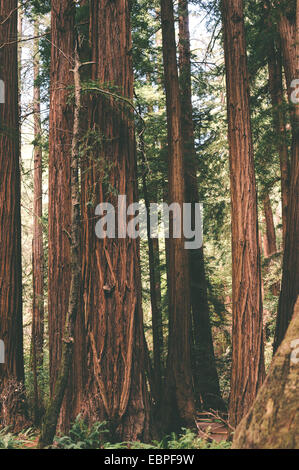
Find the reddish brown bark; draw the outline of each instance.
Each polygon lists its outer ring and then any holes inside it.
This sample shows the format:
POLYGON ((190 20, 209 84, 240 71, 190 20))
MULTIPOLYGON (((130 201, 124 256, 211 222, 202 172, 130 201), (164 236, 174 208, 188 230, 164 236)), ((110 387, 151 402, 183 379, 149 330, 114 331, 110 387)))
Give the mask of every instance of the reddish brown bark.
POLYGON ((57 370, 61 355, 63 325, 66 313, 69 293, 70 279, 70 245, 68 235, 70 231, 71 203, 70 172, 70 157, 72 122, 72 108, 67 103, 69 92, 67 88, 72 81, 72 75, 70 71, 72 67, 72 57, 74 42, 73 0, 57 1, 53 0, 52 4, 51 33, 52 46, 51 55, 51 63, 49 145, 49 280, 48 306, 49 328, 50 368, 50 388, 53 393, 57 370))
MULTIPOLYGON (((210 321, 204 261, 203 248, 189 251, 190 287, 193 324, 194 347, 193 358, 194 376, 196 382, 197 392, 204 409, 226 409, 221 397, 218 375, 216 368, 213 342, 210 321)), ((191 63, 188 0, 179 0, 179 61, 182 119, 182 131, 185 181, 185 201, 194 204, 199 202, 199 196, 197 184, 197 168, 194 135, 191 80, 191 63)))
MULTIPOLYGON (((191 314, 189 278, 189 262, 188 253, 184 245, 184 238, 173 238, 170 230, 168 267, 169 271, 169 338, 166 380, 166 401, 165 405, 166 425, 173 429, 180 424, 193 425, 194 421, 194 387, 192 374, 190 345, 191 341, 191 314)), ((185 198, 184 183, 183 143, 182 139, 180 95, 176 54, 173 6, 172 0, 161 0, 161 10, 163 49, 164 77, 166 96, 168 135, 168 181, 169 189, 168 194, 169 204, 176 202, 182 207, 185 198)))
POLYGON ((0 425, 10 427, 17 432, 24 427, 26 423, 22 388, 16 383, 23 383, 24 377, 23 348, 22 311, 21 225, 20 208, 20 163, 19 134, 18 84, 17 15, 17 0, 0 0, 0 79, 5 83, 5 103, 0 105, 0 265, 0 339, 4 342, 5 352, 5 363, 0 365, 0 425))
POLYGON ((262 311, 260 255, 258 244, 257 202, 249 102, 249 88, 242 0, 228 0, 222 2, 222 10, 226 72, 228 121, 228 133, 230 161, 232 234, 232 284, 233 320, 232 339, 233 345, 230 408, 230 422, 234 427, 248 411, 264 378, 263 316, 262 311))
MULTIPOLYGON (((141 296, 141 281, 139 267, 139 249, 137 241, 129 238, 97 239, 95 232, 95 209, 98 203, 109 202, 118 210, 118 195, 127 195, 127 205, 138 200, 136 188, 136 157, 133 116, 127 102, 100 92, 90 100, 88 145, 90 149, 83 158, 82 178, 83 248, 83 289, 85 324, 88 337, 88 366, 85 390, 84 411, 87 418, 98 421, 107 420, 115 438, 123 440, 149 439, 149 401, 146 388, 144 365, 145 358, 141 296)), ((121 0, 117 3, 105 0, 95 1, 90 2, 90 39, 92 51, 92 79, 98 81, 100 89, 108 83, 114 87, 113 92, 125 99, 133 100, 133 70, 132 66, 129 4, 128 0, 121 0)))
MULTIPOLYGON (((53 397, 54 390, 62 353, 64 325, 68 309, 71 280, 71 249, 70 242, 72 209, 71 204, 71 151, 73 127, 73 107, 70 101, 71 86, 73 82, 73 76, 72 69, 74 65, 73 59, 75 39, 74 13, 75 7, 73 0, 52 0, 51 22, 52 47, 51 52, 49 144, 49 262, 48 302, 50 366, 50 392, 53 397)), ((81 330, 81 314, 79 310, 75 329, 74 360, 72 365, 65 399, 61 410, 60 425, 65 431, 79 412, 80 396, 84 355, 82 353, 83 334, 81 330)))
MULTIPOLYGON (((288 12, 281 12, 279 24, 279 29, 282 45, 284 60, 284 65, 288 89, 288 93, 291 112, 292 138, 292 149, 290 173, 290 182, 289 203, 287 221, 287 229, 284 254, 282 282, 274 344, 274 352, 278 347, 283 339, 289 323, 299 291, 299 285, 298 281, 299 275, 299 182, 299 115, 298 92, 296 98, 292 94, 295 88, 291 86, 294 79, 299 79, 299 0, 296 3, 296 13, 294 16, 294 11, 288 12), (287 18, 284 13, 291 13, 287 18)), ((289 8, 293 8, 291 4, 289 8)))
POLYGON ((71 215, 71 232, 69 241, 71 246, 71 280, 67 314, 65 320, 62 353, 53 395, 47 409, 38 444, 38 448, 45 448, 53 443, 61 408, 72 366, 74 346, 74 337, 76 320, 77 314, 80 308, 81 260, 80 251, 80 227, 81 223, 80 208, 79 167, 79 133, 81 98, 80 64, 77 45, 76 43, 73 57, 74 63, 74 67, 72 71, 74 75, 74 93, 75 97, 73 127, 71 147, 71 181, 70 179, 72 204, 71 215))
MULTIPOLYGON (((39 52, 39 40, 36 38, 34 50, 34 101, 33 105, 34 113, 34 210, 33 229, 32 252, 33 297, 32 326, 31 351, 31 364, 33 372, 34 382, 34 418, 37 425, 39 423, 41 415, 42 399, 40 387, 39 373, 43 363, 44 320, 44 261, 43 238, 43 230, 42 219, 43 213, 42 200, 43 196, 42 181, 42 157, 41 134, 40 93, 40 88, 37 82, 40 73, 39 52)), ((36 21, 34 30, 35 36, 39 36, 39 26, 36 21)))

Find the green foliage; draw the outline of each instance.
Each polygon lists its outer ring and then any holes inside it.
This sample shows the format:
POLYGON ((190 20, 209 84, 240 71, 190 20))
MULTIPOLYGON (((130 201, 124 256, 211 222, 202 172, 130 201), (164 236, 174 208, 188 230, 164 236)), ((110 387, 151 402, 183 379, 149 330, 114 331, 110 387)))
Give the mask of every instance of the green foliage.
POLYGON ((4 428, 0 430, 0 449, 20 449, 25 447, 25 444, 31 443, 36 437, 36 433, 35 429, 31 427, 17 435, 12 434, 8 428, 4 428))
POLYGON ((1 450, 6 449, 16 449, 20 447, 20 442, 13 434, 9 432, 7 428, 5 428, 0 431, 0 448, 1 450))
POLYGON ((55 447, 63 449, 98 449, 102 447, 103 443, 103 435, 108 432, 106 428, 106 422, 96 423, 90 428, 87 425, 80 415, 79 415, 72 426, 68 436, 56 437, 55 440, 55 447))
MULTIPOLYGON (((173 434, 166 436, 160 441, 154 441, 149 444, 138 442, 132 442, 110 443, 105 438, 108 432, 106 428, 107 422, 95 423, 90 429, 86 424, 82 418, 78 416, 67 436, 56 436, 52 448, 72 450, 89 449, 104 449, 108 450, 135 449, 142 449, 146 450, 157 449, 169 449, 173 450, 188 449, 230 449, 231 443, 226 441, 218 442, 214 441, 210 442, 198 437, 195 432, 188 429, 183 429, 180 435, 173 434)), ((0 431, 0 450, 5 449, 12 449, 33 448, 34 443, 37 439, 37 433, 32 427, 16 436, 9 432, 9 429, 5 428, 0 431)))
POLYGON ((156 442, 156 447, 163 449, 176 449, 174 450, 183 449, 226 449, 231 447, 231 443, 226 441, 218 443, 214 441, 213 442, 209 442, 201 438, 190 429, 183 429, 182 434, 178 436, 173 432, 168 438, 164 439, 160 443, 156 442))

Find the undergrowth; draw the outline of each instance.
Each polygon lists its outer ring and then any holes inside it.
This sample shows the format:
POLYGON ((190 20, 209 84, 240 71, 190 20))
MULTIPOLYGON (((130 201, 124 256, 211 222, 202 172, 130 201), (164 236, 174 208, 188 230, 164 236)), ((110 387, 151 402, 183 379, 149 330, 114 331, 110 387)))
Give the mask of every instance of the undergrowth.
MULTIPOLYGON (((106 422, 98 422, 89 427, 82 418, 78 416, 67 435, 59 436, 55 437, 53 446, 51 448, 72 450, 89 449, 104 449, 108 450, 129 449, 169 449, 173 450, 186 449, 227 449, 231 447, 231 443, 226 441, 219 442, 205 440, 201 438, 194 432, 188 429, 182 429, 182 432, 178 435, 174 433, 165 437, 160 441, 154 441, 150 444, 139 442, 125 442, 115 443, 109 442, 109 433, 106 422)), ((9 432, 8 427, 0 431, 0 449, 11 449, 34 448, 31 444, 37 439, 36 431, 32 428, 29 429, 16 436, 9 432)))

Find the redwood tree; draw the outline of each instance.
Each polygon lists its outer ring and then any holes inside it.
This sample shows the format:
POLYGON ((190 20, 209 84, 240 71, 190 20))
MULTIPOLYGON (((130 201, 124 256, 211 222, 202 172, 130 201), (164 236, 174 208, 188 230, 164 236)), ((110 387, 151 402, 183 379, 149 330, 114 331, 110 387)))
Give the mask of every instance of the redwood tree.
MULTIPOLYGON (((218 375, 216 368, 207 294, 207 286, 204 262, 203 247, 195 250, 190 250, 189 258, 191 302, 192 310, 194 345, 193 359, 194 373, 197 389, 204 409, 224 410, 225 405, 221 397, 218 375)), ((179 0, 179 63, 182 117, 182 130, 185 186, 185 202, 191 203, 193 207, 192 219, 194 225, 194 204, 199 202, 199 196, 197 182, 197 169, 194 134, 191 80, 191 59, 188 4, 188 0, 179 0)))
POLYGON ((21 430, 25 425, 24 402, 22 386, 24 379, 23 346, 22 313, 21 221, 20 210, 20 163, 19 130, 18 88, 17 7, 17 0, 0 0, 0 79, 5 83, 5 103, 0 102, 0 262, 0 337, 5 346, 5 363, 0 365, 0 423, 4 426, 10 426, 16 431, 21 430))
POLYGON ((109 202, 118 212, 118 195, 126 195, 128 205, 138 200, 136 184, 136 153, 131 102, 133 97, 133 72, 131 52, 132 46, 131 41, 129 0, 114 2, 103 0, 90 0, 90 41, 92 52, 92 90, 94 95, 89 101, 89 130, 83 140, 82 171, 83 260, 82 275, 85 324, 87 336, 88 363, 83 411, 87 419, 100 421, 107 420, 114 437, 123 440, 149 439, 149 405, 144 368, 145 356, 141 299, 141 282, 139 266, 139 249, 137 241, 119 233, 116 239, 100 239, 95 236, 95 209, 100 202, 109 202))
POLYGON ((77 314, 80 309, 81 260, 80 255, 80 201, 79 178, 79 132, 81 100, 80 64, 77 43, 74 52, 74 67, 72 71, 74 75, 74 93, 75 97, 73 127, 71 149, 71 179, 70 184, 71 188, 72 202, 70 243, 71 247, 71 277, 70 292, 68 302, 68 308, 65 320, 63 341, 61 359, 58 369, 54 392, 48 405, 43 424, 38 444, 38 448, 43 448, 52 444, 55 435, 58 419, 69 378, 73 360, 75 328, 77 314))
POLYGON ((43 228, 42 221, 43 211, 42 200, 43 196, 42 179, 42 158, 41 131, 40 88, 38 82, 40 70, 39 53, 39 25, 36 19, 34 30, 36 38, 34 44, 34 101, 33 105, 34 113, 34 210, 33 229, 32 252, 33 297, 32 326, 31 353, 31 363, 33 372, 34 388, 34 418, 37 425, 40 419, 41 405, 42 400, 39 373, 43 363, 44 320, 44 261, 43 238, 43 228))
POLYGON ((270 31, 268 55, 268 62, 269 84, 273 113, 273 118, 274 128, 277 138, 277 146, 280 160, 281 178, 281 192, 282 212, 283 242, 285 243, 287 228, 287 215, 289 192, 289 156, 286 129, 286 114, 284 108, 285 101, 284 96, 282 73, 282 55, 280 42, 272 40, 273 34, 273 29, 270 20, 268 20, 270 31))
POLYGON ((296 2, 295 11, 293 4, 288 4, 285 10, 280 10, 279 15, 280 15, 278 24, 282 45, 284 64, 290 106, 292 133, 292 149, 290 171, 290 181, 289 202, 287 218, 287 226, 284 255, 282 282, 277 321, 274 344, 274 351, 276 351, 284 336, 291 318, 292 313, 299 291, 299 285, 298 281, 299 273, 299 166, 299 115, 298 92, 292 82, 299 79, 299 1, 296 2))
POLYGON ((230 161, 231 196, 232 238, 232 300, 233 318, 232 341, 233 345, 230 408, 230 421, 233 426, 237 424, 249 409, 264 378, 263 316, 262 310, 260 255, 259 251, 258 236, 257 198, 253 154, 249 99, 249 88, 242 0, 223 0, 222 5, 222 11, 227 91, 228 133, 230 161))
MULTIPOLYGON (((190 349, 191 339, 191 312, 189 278, 189 262, 188 253, 184 245, 184 237, 174 239, 170 229, 168 270, 169 306, 169 335, 168 354, 165 389, 166 393, 165 407, 166 425, 173 429, 180 424, 190 425, 194 423, 194 388, 191 363, 191 353, 190 349)), ((168 192, 169 204, 178 203, 182 211, 185 196, 183 149, 180 95, 176 51, 173 5, 172 0, 161 0, 164 77, 166 96, 168 139, 168 192)))
MULTIPOLYGON (((71 192, 71 152, 73 128, 73 108, 71 98, 71 86, 73 82, 73 77, 75 34, 75 2, 71 0, 53 0, 51 12, 51 45, 50 98, 49 146, 49 249, 48 300, 49 341, 50 363, 50 394, 53 396, 62 353, 64 326, 69 304, 69 300, 71 280, 71 223, 72 215, 71 192)), ((74 347, 74 364, 70 374, 66 397, 63 405, 60 423, 65 430, 69 427, 70 421, 74 419, 79 412, 80 394, 82 377, 83 359, 82 348, 83 334, 76 325, 76 339, 74 347)), ((80 325, 80 311, 77 318, 80 325)))

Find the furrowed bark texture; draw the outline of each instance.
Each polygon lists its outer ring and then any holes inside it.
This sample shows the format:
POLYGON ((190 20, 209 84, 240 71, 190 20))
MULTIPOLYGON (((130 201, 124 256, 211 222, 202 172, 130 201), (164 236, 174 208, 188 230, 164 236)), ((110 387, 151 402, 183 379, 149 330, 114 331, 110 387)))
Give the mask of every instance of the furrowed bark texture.
POLYGON ((232 426, 237 425, 243 416, 247 413, 255 398, 258 390, 264 379, 263 317, 262 308, 260 255, 258 241, 258 227, 256 186, 255 179, 249 103, 249 90, 242 0, 228 0, 222 2, 227 91, 228 127, 228 133, 230 160, 232 233, 232 284, 233 324, 232 337, 233 345, 230 408, 230 421, 232 426))
POLYGON ((72 367, 74 344, 74 336, 77 312, 80 308, 81 261, 80 252, 80 203, 79 180, 79 130, 81 99, 80 66, 77 44, 74 51, 74 69, 72 69, 74 76, 74 90, 75 98, 73 127, 71 147, 71 196, 72 200, 71 213, 71 236, 70 240, 71 248, 71 278, 70 291, 68 303, 68 309, 65 321, 61 360, 58 370, 57 378, 53 395, 48 407, 43 424, 38 445, 39 448, 44 448, 52 444, 56 430, 60 411, 67 386, 69 377, 72 367))
MULTIPOLYGON (((189 262, 188 253, 184 245, 184 237, 178 238, 172 237, 171 223, 179 224, 174 215, 170 221, 169 256, 169 340, 166 379, 165 411, 166 421, 166 426, 174 429, 179 425, 194 425, 194 387, 191 362, 191 314, 189 276, 189 262)), ((169 187, 168 194, 169 204, 178 203, 182 211, 183 203, 185 198, 184 187, 184 173, 183 148, 181 122, 181 107, 176 52, 173 6, 172 0, 161 0, 161 11, 163 46, 163 53, 164 75, 167 105, 168 147, 168 183, 169 187)))
MULTIPOLYGON (((95 208, 101 202, 110 202, 118 213, 118 195, 127 195, 127 205, 138 201, 136 179, 136 151, 132 110, 127 101, 133 99, 133 71, 132 64, 129 1, 123 0, 116 2, 101 0, 90 2, 90 39, 92 51, 92 80, 97 81, 99 86, 115 96, 99 92, 90 99, 88 144, 89 150, 83 158, 82 176, 83 248, 83 290, 85 326, 88 337, 88 366, 85 389, 84 414, 92 421, 108 420, 114 438, 124 440, 149 439, 149 405, 144 368, 145 354, 143 338, 143 318, 141 302, 141 281, 139 269, 139 247, 137 241, 125 236, 112 239, 98 239, 95 232, 96 223, 95 208)), ((125 226, 119 219, 120 225, 125 226)))
POLYGON ((5 84, 5 103, 0 104, 0 339, 4 342, 5 352, 5 363, 0 365, 0 425, 9 426, 16 432, 21 430, 26 423, 22 385, 24 378, 22 315, 21 219, 20 214, 20 174, 19 121, 18 93, 17 4, 17 0, 0 0, 0 78, 5 84))
MULTIPOLYGON (((202 247, 195 250, 190 250, 189 255, 190 283, 194 344, 194 356, 193 360, 194 374, 197 396, 204 409, 225 410, 225 405, 221 397, 218 375, 216 368, 208 302, 203 249, 202 247)), ((199 198, 197 182, 197 168, 194 135, 191 80, 191 59, 188 4, 188 0, 179 0, 179 63, 182 117, 182 131, 185 181, 185 202, 193 204, 193 230, 194 228, 194 204, 199 202, 199 198)))
MULTIPOLYGON (((42 217, 43 213, 42 202, 43 193, 42 184, 42 157, 41 134, 40 93, 40 88, 37 82, 39 75, 40 68, 39 59, 39 39, 35 39, 34 56, 34 104, 34 137, 35 141, 34 150, 34 210, 33 229, 32 252, 33 297, 32 326, 31 349, 31 365, 33 373, 34 387, 34 419, 36 424, 40 422, 42 403, 42 399, 40 387, 39 373, 43 363, 44 320, 44 263, 43 232, 42 217)), ((37 21, 34 28, 35 36, 39 36, 39 26, 37 21)))
MULTIPOLYGON (((73 106, 70 100, 71 91, 70 87, 73 83, 73 76, 72 69, 74 65, 73 58, 75 41, 74 4, 73 0, 52 0, 51 22, 51 30, 52 36, 50 89, 49 160, 49 286, 48 290, 50 370, 50 392, 53 397, 62 352, 64 325, 68 309, 71 281, 71 246, 70 241, 72 216, 71 187, 71 159, 73 124, 73 106)), ((79 312, 75 329, 74 359, 70 373, 66 396, 61 411, 60 426, 64 431, 68 430, 70 423, 79 412, 82 386, 82 371, 84 357, 82 353, 83 333, 80 324, 81 313, 79 312)))
POLYGON ((292 132, 292 150, 290 172, 290 180, 289 203, 287 219, 287 226, 284 255, 282 282, 274 344, 274 352, 276 351, 284 336, 291 318, 292 313, 299 291, 299 195, 299 115, 298 92, 294 98, 293 93, 296 87, 292 86, 292 81, 299 78, 299 3, 297 0, 296 5, 296 15, 292 14, 287 17, 282 13, 279 24, 279 31, 281 37, 285 71, 290 105, 292 132))
POLYGON ((256 399, 251 409, 238 426, 235 432, 232 449, 299 449, 299 408, 298 404, 299 370, 299 298, 298 299, 294 311, 292 319, 287 331, 284 339, 274 357, 265 381, 259 391, 256 399))

